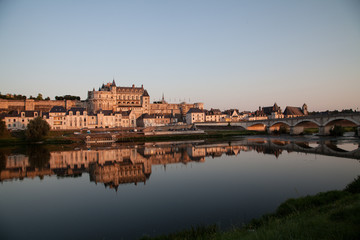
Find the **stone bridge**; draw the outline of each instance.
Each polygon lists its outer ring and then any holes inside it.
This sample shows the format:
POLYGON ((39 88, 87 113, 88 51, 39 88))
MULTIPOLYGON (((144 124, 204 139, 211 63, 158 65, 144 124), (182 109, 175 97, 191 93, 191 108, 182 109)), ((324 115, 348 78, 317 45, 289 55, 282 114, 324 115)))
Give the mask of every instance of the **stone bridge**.
MULTIPOLYGON (((321 114, 302 116, 303 117, 285 118, 258 120, 250 121, 234 122, 230 123, 232 127, 233 126, 239 126, 251 131, 254 127, 258 127, 263 130, 267 130, 269 133, 280 128, 280 126, 284 126, 290 129, 290 134, 294 135, 303 133, 305 127, 314 127, 319 128, 319 135, 329 135, 331 130, 335 125, 342 126, 352 126, 357 128, 357 132, 360 137, 360 112, 355 112, 353 113, 343 113, 321 114)), ((211 123, 196 123, 196 126, 214 126, 216 125, 221 126, 225 126, 229 123, 222 123, 217 124, 211 123)))

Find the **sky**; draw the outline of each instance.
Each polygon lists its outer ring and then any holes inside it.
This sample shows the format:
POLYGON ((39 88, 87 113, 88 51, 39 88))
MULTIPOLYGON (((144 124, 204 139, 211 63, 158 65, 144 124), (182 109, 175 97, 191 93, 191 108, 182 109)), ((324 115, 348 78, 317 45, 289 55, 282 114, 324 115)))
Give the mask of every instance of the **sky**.
POLYGON ((217 108, 223 110, 233 108, 252 111, 257 110, 259 106, 272 106, 275 102, 284 109, 288 106, 301 106, 306 102, 310 111, 353 109, 359 111, 360 99, 360 0, 272 0, 216 0, 162 0, 85 1, 61 0, 0 0, 0 94, 11 93, 36 96, 40 93, 51 98, 68 94, 87 99, 87 92, 115 79, 117 86, 143 86, 148 90, 151 101, 157 101, 164 95, 167 102, 203 102, 206 109, 217 108))

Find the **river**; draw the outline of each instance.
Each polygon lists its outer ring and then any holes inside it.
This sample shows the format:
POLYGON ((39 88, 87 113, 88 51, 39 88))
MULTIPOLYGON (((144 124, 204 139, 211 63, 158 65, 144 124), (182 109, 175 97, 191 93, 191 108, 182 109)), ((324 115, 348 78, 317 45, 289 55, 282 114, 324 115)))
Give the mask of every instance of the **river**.
POLYGON ((266 213, 273 212, 279 204, 289 198, 295 198, 330 190, 341 190, 356 177, 360 174, 360 151, 358 138, 325 139, 314 137, 283 138, 267 137, 243 137, 224 142, 216 141, 159 142, 139 144, 118 144, 98 146, 37 146, 18 148, 0 148, 0 239, 136 239, 145 235, 153 236, 181 230, 192 226, 216 224, 223 229, 243 224, 266 213))

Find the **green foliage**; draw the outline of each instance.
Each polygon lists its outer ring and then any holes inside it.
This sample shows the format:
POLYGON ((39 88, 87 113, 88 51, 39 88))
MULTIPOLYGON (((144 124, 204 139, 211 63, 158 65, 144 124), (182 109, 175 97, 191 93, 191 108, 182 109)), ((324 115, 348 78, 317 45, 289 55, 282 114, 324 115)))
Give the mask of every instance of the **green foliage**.
POLYGON ((151 239, 156 240, 173 240, 202 239, 208 239, 215 235, 219 230, 217 226, 215 225, 211 225, 209 226, 203 226, 191 227, 191 229, 187 230, 180 231, 172 234, 167 235, 163 235, 156 237, 153 238, 145 236, 140 239, 143 240, 151 239))
POLYGON ((27 140, 32 141, 39 141, 43 140, 48 133, 50 129, 50 127, 48 123, 40 117, 38 117, 30 121, 27 127, 25 134, 27 140))
POLYGON ((345 191, 355 194, 353 193, 360 193, 360 174, 358 177, 354 179, 354 181, 347 185, 347 188, 346 186, 345 191))
POLYGON ((219 239, 233 240, 231 239, 252 240, 280 240, 295 239, 299 240, 318 239, 328 240, 329 239, 354 239, 360 239, 360 196, 359 192, 360 186, 360 175, 342 191, 332 191, 318 194, 314 196, 308 196, 296 199, 290 199, 280 205, 275 213, 266 215, 260 219, 252 221, 243 227, 238 227, 223 232, 215 228, 217 230, 206 229, 199 231, 187 230, 165 236, 161 236, 153 238, 146 237, 142 239, 219 239))
POLYGON ((335 201, 340 199, 346 195, 348 194, 348 193, 341 191, 328 191, 330 192, 320 193, 314 196, 308 196, 296 199, 290 199, 281 204, 277 209, 274 215, 277 217, 281 217, 291 215, 291 214, 306 210, 312 208, 328 204, 335 201))
POLYGON ((3 136, 7 133, 7 129, 6 124, 2 119, 0 122, 0 137, 3 136))
POLYGON ((43 97, 41 93, 40 92, 36 98, 36 100, 43 100, 43 97))
POLYGON ((28 97, 22 95, 10 94, 8 94, 4 95, 0 94, 0 99, 4 99, 15 100, 24 100, 28 97))
POLYGON ((330 135, 335 136, 341 136, 343 135, 345 131, 343 127, 336 125, 331 129, 330 130, 330 135))
POLYGON ((66 95, 64 96, 55 96, 55 99, 58 100, 80 100, 80 97, 78 96, 66 95))

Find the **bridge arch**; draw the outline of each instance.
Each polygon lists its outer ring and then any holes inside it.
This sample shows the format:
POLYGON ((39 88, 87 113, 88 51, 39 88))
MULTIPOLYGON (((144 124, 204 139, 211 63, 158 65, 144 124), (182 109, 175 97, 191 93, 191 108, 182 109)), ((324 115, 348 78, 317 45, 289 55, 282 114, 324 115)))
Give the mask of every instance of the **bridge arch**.
POLYGON ((284 121, 279 120, 281 121, 276 121, 271 124, 268 126, 268 130, 269 132, 280 133, 286 133, 290 132, 291 125, 288 122, 284 121))
POLYGON ((315 126, 320 127, 321 125, 320 123, 312 119, 302 119, 300 120, 293 125, 296 126, 303 126, 305 124, 309 124, 309 123, 313 125, 313 126, 317 125, 315 126))
POLYGON ((346 121, 350 122, 354 124, 354 126, 359 126, 360 124, 360 123, 353 119, 347 117, 343 117, 339 116, 340 117, 335 117, 328 120, 329 121, 324 122, 323 126, 326 126, 333 122, 346 121))
POLYGON ((331 130, 332 129, 336 126, 347 127, 354 127, 355 129, 355 133, 357 130, 358 134, 360 129, 359 122, 353 119, 347 117, 339 116, 337 117, 335 117, 331 118, 324 122, 323 126, 320 127, 319 130, 320 135, 329 135, 331 130))

